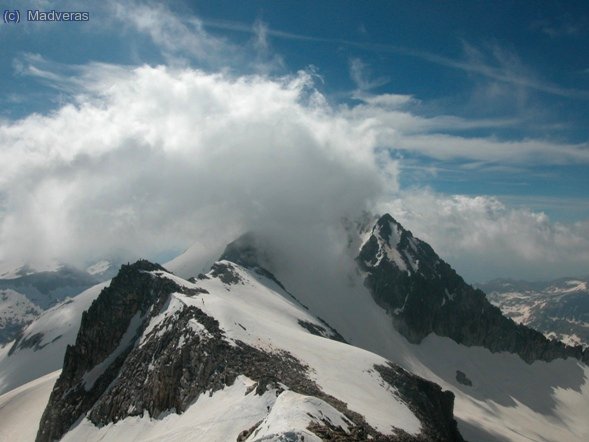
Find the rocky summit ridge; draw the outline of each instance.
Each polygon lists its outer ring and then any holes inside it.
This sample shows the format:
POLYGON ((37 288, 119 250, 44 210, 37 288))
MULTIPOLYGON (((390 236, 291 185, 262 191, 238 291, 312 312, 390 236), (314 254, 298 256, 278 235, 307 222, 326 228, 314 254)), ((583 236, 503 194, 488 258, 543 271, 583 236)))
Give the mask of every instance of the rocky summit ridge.
POLYGON ((504 351, 517 354, 528 363, 538 360, 549 361, 559 358, 571 357, 588 362, 589 354, 579 346, 568 346, 560 342, 547 339, 544 335, 521 324, 517 324, 502 314, 500 309, 491 304, 484 293, 466 283, 449 264, 440 258, 428 244, 415 237, 390 215, 386 214, 378 219, 361 247, 356 260, 364 278, 365 283, 376 302, 390 314, 397 330, 411 342, 418 343, 431 333, 450 338, 460 344, 468 346, 482 346, 494 352, 504 351))

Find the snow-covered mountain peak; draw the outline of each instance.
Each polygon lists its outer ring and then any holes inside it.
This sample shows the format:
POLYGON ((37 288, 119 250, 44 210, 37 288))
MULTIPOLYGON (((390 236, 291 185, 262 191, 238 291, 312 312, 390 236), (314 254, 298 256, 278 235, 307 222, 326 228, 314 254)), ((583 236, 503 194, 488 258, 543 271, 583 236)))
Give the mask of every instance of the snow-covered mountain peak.
POLYGON ((361 244, 358 258, 363 266, 369 268, 379 267, 384 262, 386 266, 392 265, 397 269, 410 275, 419 272, 430 277, 436 277, 436 269, 438 258, 428 245, 416 238, 389 214, 384 214, 374 224, 370 233, 361 244))
POLYGON ((106 272, 113 267, 110 261, 106 260, 101 260, 91 265, 86 268, 86 272, 91 275, 98 275, 102 274, 106 272))
POLYGON ((43 311, 40 307, 31 302, 27 297, 20 293, 10 289, 0 289, 0 344, 12 341, 17 337, 23 327, 25 326, 38 316, 43 311))
POLYGON ((267 240, 265 240, 263 235, 252 232, 247 232, 228 244, 225 248, 219 259, 221 261, 229 261, 246 268, 259 268, 269 270, 273 270, 273 265, 271 257, 270 246, 267 240))
POLYGON ((375 224, 371 235, 362 247, 356 260, 365 278, 365 284, 371 292, 376 302, 389 312, 398 330, 411 342, 419 342, 430 333, 449 337, 461 344, 483 346, 493 351, 507 351, 519 354, 523 359, 530 363, 538 359, 551 360, 555 358, 572 356, 579 359, 589 359, 589 354, 584 354, 582 348, 566 347, 560 343, 548 341, 543 335, 527 328, 517 326, 487 300, 484 293, 470 286, 445 262, 438 256, 428 244, 418 239, 387 214, 382 216, 375 224))
POLYGON ((7 321, 0 321, 0 343, 8 342, 14 339, 22 329, 43 311, 49 309, 69 297, 74 297, 90 287, 109 278, 108 272, 92 274, 69 265, 51 262, 40 265, 20 265, 11 269, 8 265, 0 265, 0 275, 0 292, 12 295, 0 297, 0 309, 7 321), (16 309, 14 303, 17 296, 22 299, 16 304, 22 306, 16 309), (28 301, 28 307, 22 308, 25 304, 24 299, 28 301), (5 317, 8 313, 10 318, 5 317))
POLYGON ((260 253, 257 236, 250 232, 249 232, 242 235, 234 241, 227 245, 220 259, 231 261, 246 267, 250 267, 260 265, 260 253))
POLYGON ((556 294, 567 293, 584 292, 588 292, 588 283, 589 282, 575 279, 564 280, 562 284, 556 284, 549 288, 549 291, 556 294))
POLYGON ((391 247, 396 247, 399 243, 401 239, 402 234, 407 231, 389 214, 387 213, 380 217, 373 228, 373 234, 377 235, 391 247))
POLYGON ((0 263, 0 279, 14 279, 37 273, 50 272, 56 272, 65 267, 65 265, 55 260, 51 260, 43 262, 35 263, 16 262, 18 263, 4 261, 0 263))

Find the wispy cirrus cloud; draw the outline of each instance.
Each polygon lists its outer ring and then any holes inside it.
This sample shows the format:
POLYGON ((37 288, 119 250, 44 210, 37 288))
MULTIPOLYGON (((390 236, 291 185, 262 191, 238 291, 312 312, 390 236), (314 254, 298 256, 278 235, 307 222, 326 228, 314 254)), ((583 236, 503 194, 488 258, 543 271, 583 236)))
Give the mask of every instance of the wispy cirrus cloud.
POLYGON ((390 81, 388 77, 382 77, 373 78, 369 68, 360 58, 351 58, 349 61, 350 76, 356 85, 357 89, 356 93, 361 94, 366 93, 385 85, 390 81))
POLYGON ((501 140, 494 137, 463 137, 441 133, 434 134, 416 134, 405 137, 401 136, 397 137, 395 145, 398 149, 417 152, 439 160, 462 159, 478 160, 482 162, 499 162, 505 164, 527 165, 550 164, 557 165, 576 164, 580 163, 589 164, 589 143, 571 144, 539 139, 507 140, 501 140))
POLYGON ((149 36, 169 62, 183 62, 187 57, 213 65, 217 65, 238 54, 237 48, 224 38, 216 37, 206 32, 201 20, 194 16, 180 16, 169 9, 166 5, 154 2, 138 2, 132 1, 123 3, 110 1, 108 6, 112 9, 113 16, 121 25, 132 30, 149 36))
POLYGON ((587 31, 588 27, 587 21, 582 18, 576 18, 568 14, 561 15, 563 16, 542 19, 533 21, 529 27, 533 30, 538 30, 550 38, 575 37, 580 35, 587 31))
MULTIPOLYGON (((334 44, 342 45, 373 52, 394 53, 409 56, 442 66, 481 76, 486 78, 515 86, 520 86, 544 93, 567 98, 585 100, 589 99, 589 91, 581 89, 567 88, 538 77, 519 60, 516 55, 505 50, 496 45, 492 46, 488 54, 470 44, 465 42, 463 57, 451 57, 439 54, 396 45, 359 41, 337 38, 322 37, 286 32, 268 27, 265 34, 277 38, 304 42, 334 44)), ((252 27, 236 21, 203 20, 204 26, 213 29, 230 30, 240 32, 253 33, 252 27)))

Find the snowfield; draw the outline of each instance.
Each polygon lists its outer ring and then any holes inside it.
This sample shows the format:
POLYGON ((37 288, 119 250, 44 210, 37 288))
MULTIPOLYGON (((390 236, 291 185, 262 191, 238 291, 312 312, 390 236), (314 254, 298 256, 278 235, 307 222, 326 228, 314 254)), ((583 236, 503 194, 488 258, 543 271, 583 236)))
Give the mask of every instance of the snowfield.
POLYGON ((42 414, 46 406, 54 384, 60 373, 60 369, 32 381, 0 396, 0 441, 21 442, 25 442, 34 441, 42 414))

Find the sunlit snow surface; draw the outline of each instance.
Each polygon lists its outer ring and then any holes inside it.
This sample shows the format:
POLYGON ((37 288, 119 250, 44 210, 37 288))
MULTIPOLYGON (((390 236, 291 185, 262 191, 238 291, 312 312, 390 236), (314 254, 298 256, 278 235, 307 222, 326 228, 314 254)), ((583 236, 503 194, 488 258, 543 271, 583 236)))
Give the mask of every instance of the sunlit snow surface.
POLYGON ((435 382, 456 394, 454 413, 464 438, 473 441, 573 441, 586 442, 589 438, 589 368, 573 359, 527 364, 519 356, 507 353, 493 353, 481 347, 464 347, 447 338, 430 335, 418 345, 411 344, 395 330, 390 317, 374 301, 359 279, 327 277, 320 274, 299 278, 297 270, 284 268, 276 270, 276 276, 312 311, 338 330, 350 344, 366 349, 397 363, 409 371, 435 382), (462 371, 473 382, 471 387, 460 384, 456 378, 456 370, 462 371))
POLYGON ((43 376, 0 396, 0 441, 21 442, 34 441, 36 436, 39 422, 47 403, 54 384, 60 374, 59 370, 43 376))

